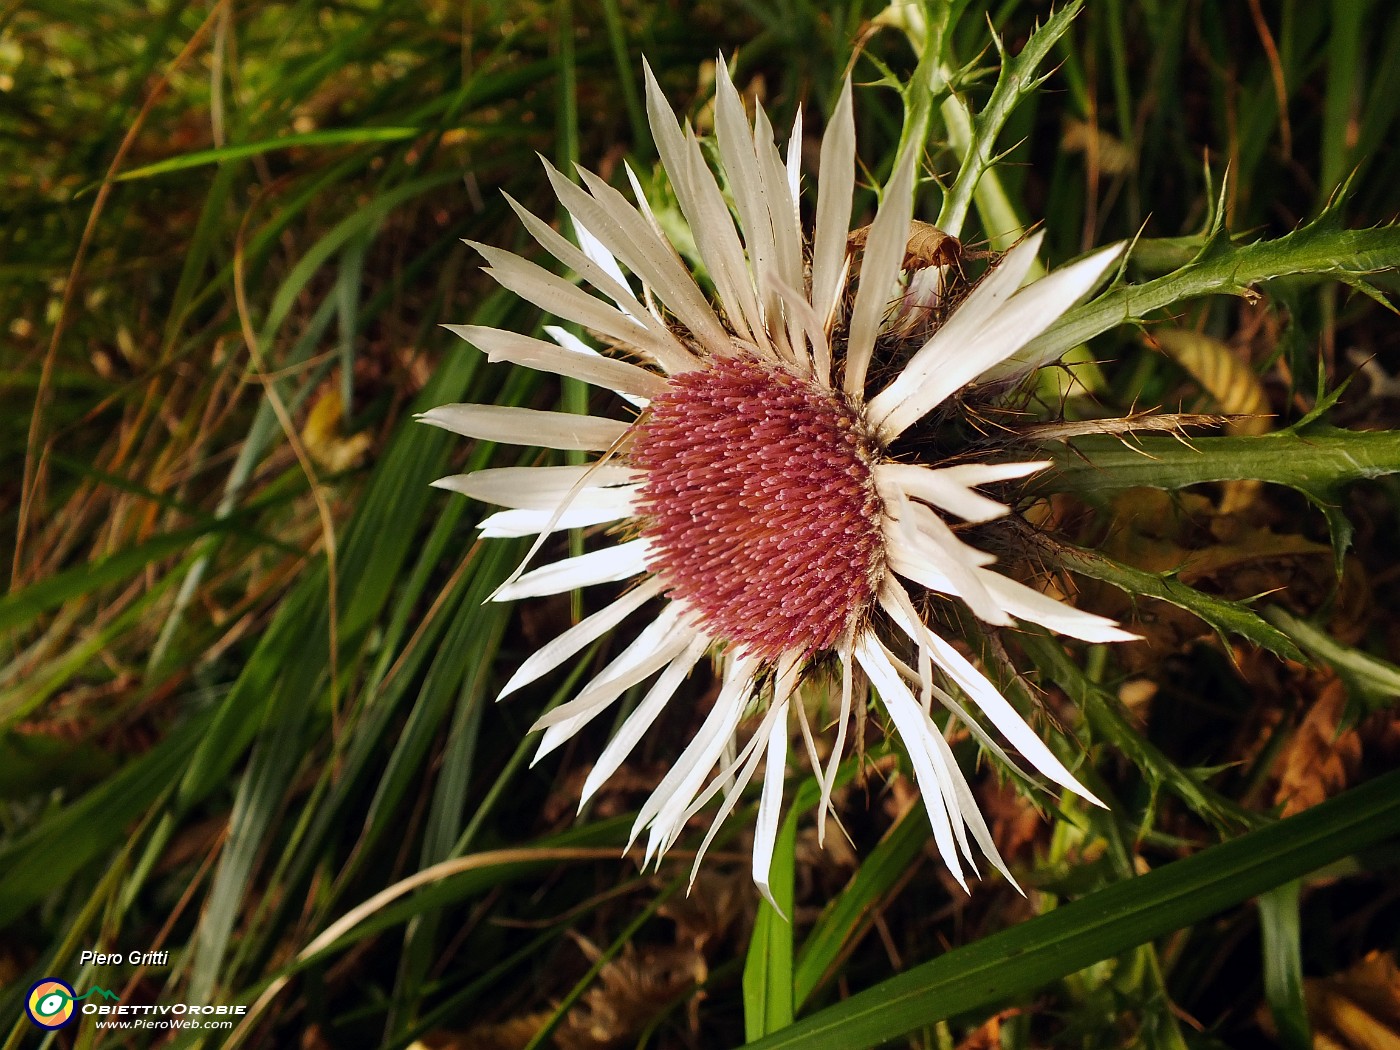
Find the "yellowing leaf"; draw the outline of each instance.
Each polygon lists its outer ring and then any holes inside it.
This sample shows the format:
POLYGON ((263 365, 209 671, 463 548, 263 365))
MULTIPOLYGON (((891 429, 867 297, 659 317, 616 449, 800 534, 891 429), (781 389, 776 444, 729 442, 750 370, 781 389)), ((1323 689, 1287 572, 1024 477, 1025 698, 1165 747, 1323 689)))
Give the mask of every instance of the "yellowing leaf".
POLYGON ((1350 969, 1332 977, 1305 980, 1305 995, 1314 1031, 1314 1047, 1347 1050, 1400 1050, 1400 971, 1392 954, 1373 951, 1350 969))
POLYGON ((327 386, 312 405, 300 435, 308 453, 317 465, 331 474, 339 473, 356 466, 363 461, 371 445, 371 436, 365 431, 346 437, 341 430, 343 420, 344 406, 338 387, 332 384, 327 386))

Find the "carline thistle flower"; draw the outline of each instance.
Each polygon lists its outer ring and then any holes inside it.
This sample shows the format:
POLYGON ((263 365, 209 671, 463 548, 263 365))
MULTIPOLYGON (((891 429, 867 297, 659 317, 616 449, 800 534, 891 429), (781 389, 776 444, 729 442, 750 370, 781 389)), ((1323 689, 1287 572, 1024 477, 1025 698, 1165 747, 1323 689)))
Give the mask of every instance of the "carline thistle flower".
POLYGON ((574 223, 577 246, 507 197, 535 240, 603 298, 513 254, 477 244, 497 282, 553 315, 576 322, 619 356, 605 356, 562 328, 545 327, 554 342, 481 326, 450 326, 490 357, 568 376, 619 394, 639 409, 632 421, 487 405, 447 404, 420 419, 470 438, 601 454, 583 465, 487 469, 436 484, 506 508, 482 521, 484 536, 538 536, 532 556, 552 531, 617 523, 630 539, 513 575, 493 598, 508 601, 632 579, 638 583, 525 659, 502 690, 502 697, 547 674, 659 598, 662 610, 576 697, 540 718, 539 761, 632 689, 655 678, 597 760, 581 792, 585 801, 624 762, 699 661, 715 653, 723 666, 718 694, 698 730, 639 811, 631 838, 647 831, 646 860, 661 857, 694 815, 718 793, 724 795, 695 865, 765 759, 753 852, 753 878, 766 897, 794 720, 822 787, 818 829, 825 820, 856 702, 858 670, 868 679, 908 751, 941 857, 964 888, 963 864, 977 870, 972 842, 1014 884, 942 733, 929 714, 934 698, 958 715, 984 744, 1006 756, 941 681, 970 701, 1040 775, 1098 804, 986 677, 919 614, 927 592, 958 599, 989 626, 1027 621, 1095 643, 1132 638, 1112 621, 1077 609, 988 568, 996 559, 959 537, 965 526, 1004 516, 1010 509, 977 488, 1031 475, 1047 462, 912 461, 899 438, 971 384, 1009 384, 1044 364, 1022 351, 1063 312, 1099 285, 1122 246, 1106 249, 1021 288, 1041 241, 1037 234, 1012 249, 935 325, 909 325, 910 312, 939 292, 942 267, 918 267, 908 258, 917 149, 902 152, 869 232, 851 236, 856 137, 849 80, 822 140, 814 229, 804 231, 799 208, 800 113, 783 157, 761 106, 752 125, 723 63, 719 63, 714 128, 737 223, 691 128, 679 126, 648 68, 648 114, 660 157, 715 293, 711 302, 668 239, 629 167, 635 205, 596 175, 580 169, 581 187, 544 162, 552 187, 574 223), (797 689, 815 660, 840 667, 834 743, 824 764, 797 689), (895 330, 919 333, 897 376, 877 389, 870 373, 876 349, 895 330), (759 725, 740 743, 739 728, 752 710, 759 725))

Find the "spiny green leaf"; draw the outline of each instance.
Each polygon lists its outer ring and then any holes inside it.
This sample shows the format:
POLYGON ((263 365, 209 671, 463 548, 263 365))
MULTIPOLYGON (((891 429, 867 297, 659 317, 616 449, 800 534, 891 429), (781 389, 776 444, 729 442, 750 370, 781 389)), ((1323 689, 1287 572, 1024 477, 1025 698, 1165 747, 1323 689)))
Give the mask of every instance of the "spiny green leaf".
POLYGON ((1101 554, 1066 544, 1048 543, 1043 546, 1052 558, 1068 570, 1110 583, 1131 595, 1151 597, 1171 603, 1198 616, 1223 636, 1237 635, 1288 659, 1304 661, 1303 654, 1287 635, 1241 603, 1206 594, 1169 575, 1142 570, 1120 563, 1101 554))
POLYGON ((936 226, 955 236, 960 232, 978 185, 984 174, 997 161, 996 142, 1007 121, 1020 103, 1037 88, 1044 78, 1038 71, 1057 42, 1068 30, 1082 7, 1082 0, 1073 0, 1058 9, 1031 36, 1018 55, 1008 60, 1003 53, 1003 63, 990 99, 973 121, 973 138, 969 148, 964 152, 960 168, 942 203, 936 226))
POLYGON ((1191 437, 1189 442, 1166 437, 1147 437, 1124 440, 1105 436, 1076 438, 1067 446, 1047 451, 1056 464, 1033 483, 1038 492, 1064 491, 1097 494, 1139 487, 1173 490, 1210 481, 1257 480, 1290 486, 1305 492, 1325 492, 1349 482, 1400 473, 1400 431, 1353 432, 1327 427, 1313 427, 1302 433, 1287 431, 1248 437, 1191 437))
POLYGON ((1160 787, 1174 794, 1197 814, 1225 833, 1248 826, 1256 820, 1255 816, 1212 789, 1190 771, 1181 768, 1130 724, 1117 698, 1097 683, 1069 656, 1060 642, 1047 634, 1025 630, 1018 641, 1039 668, 1063 689, 1083 712, 1091 729, 1125 756, 1146 778, 1154 795, 1160 787))
POLYGON ((1333 566, 1338 579, 1343 573, 1346 551, 1350 548, 1354 533, 1354 527, 1342 508, 1342 497, 1339 485, 1324 485, 1310 486, 1300 485, 1295 487, 1322 513, 1327 524, 1333 555, 1333 566))
MULTIPOLYGON (((1188 266, 1200 266, 1226 255, 1235 247, 1226 226, 1228 211, 1230 180, 1228 169, 1221 178, 1219 188, 1210 198, 1210 209, 1202 232, 1203 244, 1188 266)), ((1205 174, 1207 193, 1211 191, 1212 177, 1207 163, 1205 174)))
POLYGON ((1358 278, 1400 267, 1400 225, 1357 230, 1336 229, 1320 221, 1300 228, 1276 240, 1235 246, 1223 235, 1210 238, 1200 256, 1172 273, 1141 284, 1122 284, 1086 304, 1071 310, 1020 353, 1028 357, 1051 360, 1116 325, 1144 320, 1153 312, 1186 300, 1217 294, 1249 295, 1257 286, 1279 277, 1307 275, 1336 280, 1358 278))

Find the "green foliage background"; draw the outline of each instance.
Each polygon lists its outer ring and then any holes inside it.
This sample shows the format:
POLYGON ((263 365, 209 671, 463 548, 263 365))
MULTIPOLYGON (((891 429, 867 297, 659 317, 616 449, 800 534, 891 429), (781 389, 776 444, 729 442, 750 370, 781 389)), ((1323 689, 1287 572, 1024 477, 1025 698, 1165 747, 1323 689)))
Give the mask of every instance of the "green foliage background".
POLYGON ((1385 304, 1400 260, 1397 209, 1400 15, 1378 0, 1214 4, 1198 0, 1094 0, 1077 16, 1034 1, 930 5, 928 28, 947 87, 930 114, 925 170, 953 187, 921 190, 921 218, 965 212, 964 240, 998 246, 1043 221, 1050 264, 1140 234, 1123 282, 1052 329, 1086 385, 1059 407, 1078 421, 1152 406, 1216 412, 1240 386, 1265 392, 1269 435, 1063 442, 1044 492, 1059 524, 1042 557, 1075 575, 1090 606, 1118 600, 1152 643, 1133 654, 1018 638, 1013 696, 1075 755, 1111 813, 1010 792, 1006 820, 1032 819, 1014 858, 1030 898, 988 882, 967 899, 941 877, 891 748, 875 736, 841 807, 857 850, 816 854, 804 781, 785 840, 793 926, 754 906, 741 818, 687 900, 685 854, 653 874, 618 856, 641 792, 674 743, 659 739, 618 790, 572 816, 590 744, 529 769, 525 728, 607 653, 592 651, 571 676, 496 707, 490 701, 515 662, 589 601, 520 608, 482 603, 522 553, 512 542, 473 540, 481 507, 427 488, 433 478, 512 456, 408 423, 410 412, 453 400, 580 407, 584 393, 484 363, 437 325, 464 321, 530 330, 541 318, 482 278, 461 237, 527 250, 502 189, 545 216, 554 206, 533 154, 618 176, 625 156, 647 176, 655 163, 639 98, 644 55, 680 109, 706 128, 706 66, 719 51, 782 128, 801 102, 813 136, 853 68, 866 215, 901 139, 901 95, 918 56, 876 3, 722 2, 116 3, 43 1, 0 9, 0 300, 4 334, 0 532, 12 554, 0 630, 0 1046, 34 1045, 22 992, 45 974, 116 989, 124 1002, 246 1002, 255 1020, 233 1035, 114 1033, 79 1024, 48 1045, 567 1047, 905 1046, 1116 1046, 1311 1045, 1310 984, 1395 945, 1400 919, 1393 878, 1400 803, 1393 704, 1400 690, 1396 577, 1398 328, 1385 304), (1349 701, 1316 746, 1317 807, 1279 821, 1278 764, 1299 753, 1331 682, 1349 701), (1171 325, 1214 338, 1205 360, 1248 378, 1212 383, 1208 367, 1160 352, 1152 332, 1171 325), (82 949, 169 949, 168 968, 79 967, 82 949), (1038 47, 1044 85, 1001 81, 990 26, 1027 73, 1038 47), (967 136, 1001 158, 989 178, 957 180, 967 136), (1229 514, 1215 482, 1268 480, 1229 514))

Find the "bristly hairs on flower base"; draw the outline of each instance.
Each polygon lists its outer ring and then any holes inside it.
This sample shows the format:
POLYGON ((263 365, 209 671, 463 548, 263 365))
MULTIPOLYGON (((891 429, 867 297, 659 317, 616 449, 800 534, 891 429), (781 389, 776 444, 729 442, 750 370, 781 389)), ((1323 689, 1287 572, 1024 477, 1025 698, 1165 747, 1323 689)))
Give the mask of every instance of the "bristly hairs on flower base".
POLYGON ((631 840, 646 832, 645 860, 659 859, 714 796, 722 796, 694 865, 763 765, 752 861, 753 880, 767 898, 790 743, 799 737, 822 788, 816 826, 822 834, 853 717, 868 680, 908 752, 940 855, 963 888, 979 852, 1015 885, 931 708, 937 700, 1003 760, 1011 761, 964 705, 975 707, 1037 774, 1101 806, 984 674, 920 610, 954 599, 994 628, 1026 621, 1090 643, 1131 639, 1115 622, 1068 605, 991 568, 996 559, 966 537, 1011 509, 988 492, 1049 465, 988 454, 986 443, 958 441, 957 411, 975 392, 1006 391, 1047 363, 1018 353, 1107 277, 1123 246, 1107 247, 1022 288, 1042 242, 1040 233, 1024 238, 971 286, 960 283, 955 261, 938 262, 911 243, 929 231, 913 224, 917 148, 902 151, 871 226, 851 237, 856 142, 849 78, 822 138, 813 225, 805 228, 800 209, 801 112, 782 154, 761 106, 751 122, 723 63, 718 64, 715 131, 728 200, 690 127, 679 125, 648 67, 646 106, 661 161, 714 293, 707 295, 662 229, 630 167, 632 200, 586 169, 578 185, 545 162, 546 175, 573 224, 577 245, 507 196, 531 235, 589 290, 501 248, 476 244, 495 280, 545 312, 583 327, 606 354, 560 327, 545 326, 550 341, 486 326, 450 326, 490 358, 544 370, 614 392, 636 409, 623 419, 477 404, 444 405, 420 420, 474 439, 597 453, 582 465, 485 469, 435 484, 505 508, 480 523, 484 537, 536 536, 532 558, 552 531, 619 525, 624 540, 514 574, 492 597, 510 601, 631 580, 631 589, 540 648, 519 666, 500 692, 504 697, 555 669, 630 618, 659 603, 640 633, 569 701, 539 719, 539 761, 637 686, 651 684, 597 759, 582 789, 582 803, 623 764, 702 659, 718 660, 721 686, 702 723, 636 815, 631 840), (833 741, 824 763, 798 686, 818 662, 840 668, 833 741))

